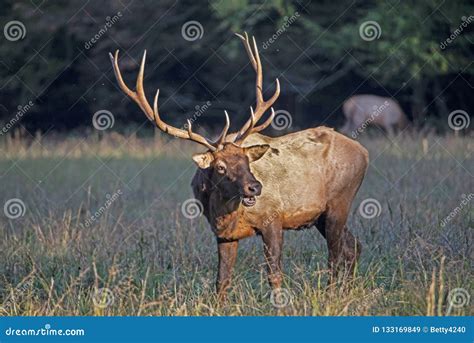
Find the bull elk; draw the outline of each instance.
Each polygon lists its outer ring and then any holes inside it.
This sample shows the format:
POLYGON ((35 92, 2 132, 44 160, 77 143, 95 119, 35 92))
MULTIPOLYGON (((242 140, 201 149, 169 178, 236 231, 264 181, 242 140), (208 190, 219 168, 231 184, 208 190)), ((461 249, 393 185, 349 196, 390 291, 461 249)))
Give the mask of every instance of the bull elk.
POLYGON ((387 98, 374 95, 355 95, 344 101, 342 109, 347 122, 340 130, 345 134, 350 135, 355 139, 368 125, 376 125, 386 130, 389 135, 392 135, 397 131, 405 129, 409 123, 407 118, 397 101, 391 98, 387 98))
POLYGON ((262 236, 269 283, 274 288, 280 288, 282 281, 282 268, 281 259, 283 239, 283 230, 295 230, 315 226, 326 240, 329 253, 328 263, 334 274, 345 265, 351 272, 360 253, 360 244, 347 228, 346 223, 353 199, 364 177, 368 163, 368 151, 358 143, 326 127, 312 128, 278 137, 269 137, 259 133, 271 123, 275 114, 272 107, 269 117, 257 126, 262 117, 272 106, 279 96, 280 88, 278 78, 276 82, 276 90, 269 100, 264 100, 262 66, 255 39, 251 42, 245 32, 245 36, 236 34, 242 41, 256 75, 256 107, 250 109, 250 117, 239 131, 228 135, 230 123, 229 116, 225 111, 226 124, 217 139, 213 142, 194 132, 190 120, 186 130, 170 126, 162 120, 158 107, 158 90, 155 95, 153 108, 149 105, 144 92, 143 83, 146 51, 141 62, 135 91, 130 90, 124 82, 118 64, 118 52, 110 56, 117 81, 120 87, 162 131, 176 137, 197 142, 208 150, 194 155, 193 159, 198 167, 191 184, 195 196, 203 205, 203 211, 216 237, 218 250, 218 260, 217 291, 220 299, 224 298, 231 283, 231 275, 236 259, 239 240, 256 235, 262 236))

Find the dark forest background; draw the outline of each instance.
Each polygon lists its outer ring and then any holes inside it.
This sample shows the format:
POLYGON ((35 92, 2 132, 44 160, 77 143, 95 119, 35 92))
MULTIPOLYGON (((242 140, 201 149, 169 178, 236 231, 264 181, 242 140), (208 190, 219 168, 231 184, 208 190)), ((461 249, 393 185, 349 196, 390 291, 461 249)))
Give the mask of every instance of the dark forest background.
POLYGON ((8 122, 22 106, 31 102, 35 103, 16 125, 31 132, 90 128, 93 114, 101 109, 111 111, 115 118, 114 130, 125 131, 139 127, 152 128, 138 108, 118 90, 108 55, 117 49, 121 50, 121 66, 128 85, 133 88, 143 50, 147 48, 147 63, 145 73, 145 88, 150 101, 156 89, 160 87, 160 108, 165 120, 180 127, 208 100, 211 104, 196 126, 219 129, 223 122, 223 108, 228 110, 236 127, 249 115, 249 106, 255 103, 254 74, 241 43, 232 33, 245 31, 257 37, 264 70, 264 85, 267 96, 274 91, 276 76, 281 80, 282 93, 275 107, 292 113, 295 128, 321 125, 340 126, 343 120, 341 103, 352 94, 368 93, 397 98, 412 121, 419 126, 431 125, 441 130, 450 111, 462 109, 472 115, 474 76, 473 56, 474 22, 470 22, 449 44, 445 41, 474 14, 473 1, 331 1, 282 0, 270 1, 168 1, 10 1, 0 0, 0 21, 3 27, 13 19, 24 23, 26 33, 22 39, 10 42, 1 34, 0 57, 0 123, 8 122), (377 21, 381 30, 379 38, 369 41, 361 39, 360 25, 368 21, 377 21), (194 40, 183 39, 183 24, 196 20, 202 27, 202 37, 194 40))

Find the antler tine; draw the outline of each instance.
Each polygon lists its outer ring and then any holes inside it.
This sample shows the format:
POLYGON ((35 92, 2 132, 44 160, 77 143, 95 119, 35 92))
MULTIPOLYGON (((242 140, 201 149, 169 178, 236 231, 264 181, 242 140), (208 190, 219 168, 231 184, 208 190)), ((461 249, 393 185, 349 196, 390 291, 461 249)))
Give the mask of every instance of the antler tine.
POLYGON ((261 62, 258 49, 255 38, 256 37, 252 36, 254 51, 255 51, 256 69, 256 87, 257 107, 260 103, 264 103, 263 96, 263 74, 262 69, 261 62))
POLYGON ((146 50, 144 50, 144 51, 140 66, 139 71, 136 82, 136 93, 138 97, 140 106, 150 120, 153 120, 155 116, 153 111, 146 98, 143 85, 144 73, 145 64, 146 58, 146 50))
POLYGON ((256 72, 257 68, 256 61, 249 43, 248 35, 247 32, 244 32, 245 37, 240 34, 236 33, 234 34, 237 36, 241 39, 243 43, 248 55, 253 68, 256 72))
POLYGON ((275 112, 273 108, 271 108, 271 114, 264 123, 256 127, 255 128, 256 120, 255 114, 254 112, 252 106, 251 109, 251 117, 250 121, 251 123, 249 127, 243 134, 239 134, 236 138, 234 142, 237 144, 240 144, 251 134, 259 132, 263 130, 271 124, 275 116, 275 112))
MULTIPOLYGON (((144 101, 148 107, 145 106, 143 101, 144 95, 140 96, 137 92, 133 91, 126 85, 124 81, 118 64, 119 50, 115 50, 115 57, 110 52, 109 54, 113 67, 114 73, 116 77, 119 86, 124 93, 137 103, 140 108, 145 113, 149 120, 153 120, 153 112, 151 108, 148 104, 145 97, 144 101)), ((142 61, 140 69, 142 70, 144 68, 144 64, 146 56, 146 50, 145 50, 142 61)), ((143 81, 142 77, 141 84, 143 81)), ((138 78, 137 81, 138 84, 138 78)))
POLYGON ((221 133, 218 137, 216 141, 213 145, 217 146, 218 148, 222 146, 225 141, 229 127, 230 127, 230 121, 229 116, 226 110, 224 110, 226 121, 226 123, 221 133))
POLYGON ((122 91, 136 102, 138 101, 138 99, 135 92, 134 92, 128 88, 128 87, 123 80, 118 64, 118 60, 119 50, 115 50, 115 55, 111 55, 113 54, 109 52, 109 56, 113 66, 114 73, 120 88, 122 91))
POLYGON ((250 123, 250 124, 246 131, 245 130, 242 134, 240 133, 237 135, 234 141, 235 144, 239 145, 252 133, 257 120, 252 106, 250 107, 251 113, 251 118, 249 119, 250 123))
MULTIPOLYGON (((254 115, 255 115, 255 122, 258 122, 266 111, 274 104, 280 94, 280 84, 278 78, 276 80, 276 88, 274 93, 269 100, 265 101, 263 97, 263 71, 259 54, 259 52, 255 37, 252 35, 252 45, 246 32, 244 32, 244 36, 236 34, 242 41, 249 57, 251 63, 256 73, 256 107, 254 115)), ((252 133, 260 131, 264 129, 270 124, 274 117, 273 113, 263 124, 251 129, 252 133)), ((252 124, 251 119, 249 119, 239 131, 237 137, 241 137, 246 132, 247 132, 252 124)))
MULTIPOLYGON (((264 102, 263 103, 262 107, 257 106, 258 108, 256 116, 257 120, 258 121, 268 108, 272 106, 279 96, 280 94, 280 85, 278 77, 276 80, 276 88, 274 93, 272 97, 268 100, 264 102)), ((242 132, 248 129, 249 125, 251 124, 249 119, 244 125, 239 132, 242 132)), ((266 127, 269 125, 264 125, 266 122, 265 123, 257 127, 259 128, 264 126, 266 127)), ((272 120, 274 120, 272 116, 268 118, 272 118, 272 120)))
POLYGON ((125 83, 121 74, 118 64, 118 59, 119 51, 117 50, 114 57, 110 52, 109 54, 117 81, 122 91, 133 100, 134 100, 150 120, 154 121, 158 128, 164 132, 176 137, 193 141, 205 146, 212 151, 216 151, 216 147, 209 142, 206 138, 193 132, 191 126, 190 121, 188 121, 189 126, 187 131, 173 127, 165 123, 160 117, 158 109, 159 88, 157 91, 154 100, 153 109, 147 101, 143 85, 145 61, 146 61, 146 50, 144 51, 136 83, 136 91, 132 91, 125 83))
POLYGON ((206 138, 196 133, 192 132, 192 127, 191 123, 189 119, 187 120, 188 124, 187 132, 183 130, 173 127, 167 124, 161 120, 158 109, 158 105, 159 89, 158 89, 155 96, 154 100, 153 111, 153 119, 158 128, 159 128, 164 132, 179 138, 190 140, 205 146, 211 150, 211 151, 215 151, 216 149, 206 138))
POLYGON ((258 126, 253 128, 253 132, 259 132, 263 130, 269 126, 272 122, 275 116, 275 112, 273 106, 271 109, 271 114, 267 119, 265 122, 258 126))
POLYGON ((262 85, 263 81, 262 72, 261 62, 258 49, 254 35, 252 38, 253 48, 252 48, 247 32, 244 32, 245 38, 241 35, 236 33, 237 36, 242 40, 253 68, 257 74, 256 79, 256 93, 258 101, 263 102, 262 89, 262 85))
POLYGON ((194 141, 198 142, 204 145, 210 149, 211 151, 215 151, 216 149, 216 147, 214 146, 205 139, 202 142, 201 140, 203 137, 198 134, 194 133, 192 130, 192 124, 190 120, 188 118, 187 122, 188 124, 187 131, 190 139, 194 141))

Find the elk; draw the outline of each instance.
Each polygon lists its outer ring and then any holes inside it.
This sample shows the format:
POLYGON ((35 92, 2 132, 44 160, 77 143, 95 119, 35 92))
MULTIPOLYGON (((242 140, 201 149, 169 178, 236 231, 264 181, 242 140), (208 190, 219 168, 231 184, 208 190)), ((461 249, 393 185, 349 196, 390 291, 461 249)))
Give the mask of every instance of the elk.
POLYGON ((195 154, 192 158, 198 167, 191 184, 195 198, 202 203, 204 213, 216 238, 218 254, 218 267, 216 287, 219 299, 224 299, 231 283, 232 271, 236 260, 239 240, 256 235, 263 237, 264 253, 270 286, 279 290, 282 283, 282 264, 283 230, 296 230, 315 226, 326 240, 329 254, 328 262, 334 276, 341 270, 352 272, 361 250, 361 245, 348 229, 346 223, 354 197, 363 180, 368 164, 368 152, 362 145, 327 127, 316 127, 278 137, 270 137, 259 133, 272 123, 275 113, 272 107, 280 94, 280 86, 277 78, 275 93, 266 101, 263 97, 263 77, 262 66, 255 38, 251 42, 246 32, 244 36, 236 34, 242 41, 256 75, 256 107, 250 109, 250 117, 239 131, 228 134, 230 125, 229 114, 225 112, 226 123, 217 140, 212 141, 194 132, 190 120, 186 130, 170 126, 161 119, 158 107, 158 90, 155 95, 153 108, 149 105, 144 92, 143 82, 146 51, 143 56, 138 75, 135 91, 130 90, 124 83, 118 64, 118 51, 110 55, 117 81, 120 87, 162 131, 176 137, 193 141, 205 147, 205 152, 195 154), (271 113, 262 124, 257 125, 263 116, 271 107, 271 113))
POLYGON ((341 129, 342 132, 355 138, 369 125, 376 125, 385 129, 388 134, 393 136, 395 132, 406 128, 409 123, 405 114, 396 100, 391 98, 382 97, 374 95, 355 95, 344 101, 342 109, 347 122, 341 129))

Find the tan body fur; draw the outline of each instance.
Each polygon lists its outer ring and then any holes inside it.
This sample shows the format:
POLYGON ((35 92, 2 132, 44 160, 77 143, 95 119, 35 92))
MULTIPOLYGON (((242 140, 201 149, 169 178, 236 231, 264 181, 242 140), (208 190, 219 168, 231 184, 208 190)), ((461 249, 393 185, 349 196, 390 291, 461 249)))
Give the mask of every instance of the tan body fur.
MULTIPOLYGON (((289 229, 307 228, 316 224, 318 228, 328 241, 330 268, 337 269, 337 265, 346 262, 352 267, 360 251, 360 246, 345 225, 352 201, 364 177, 368 164, 368 151, 358 143, 326 127, 318 127, 274 138, 258 134, 249 135, 242 147, 269 144, 271 148, 257 161, 250 163, 251 172, 263 185, 261 194, 257 199, 255 206, 247 207, 242 205, 239 197, 232 200, 222 198, 219 191, 212 191, 207 170, 198 169, 192 183, 194 194, 204 205, 204 212, 219 242, 233 242, 257 234, 262 235, 265 242, 265 235, 274 230, 269 236, 279 236, 278 231, 289 229)), ((281 280, 280 260, 271 268, 270 281, 274 287, 279 287, 281 280)), ((230 274, 227 280, 218 280, 218 284, 230 284, 230 274)), ((235 263, 235 255, 230 257, 235 263)), ((273 244, 270 238, 268 245, 273 244)))

